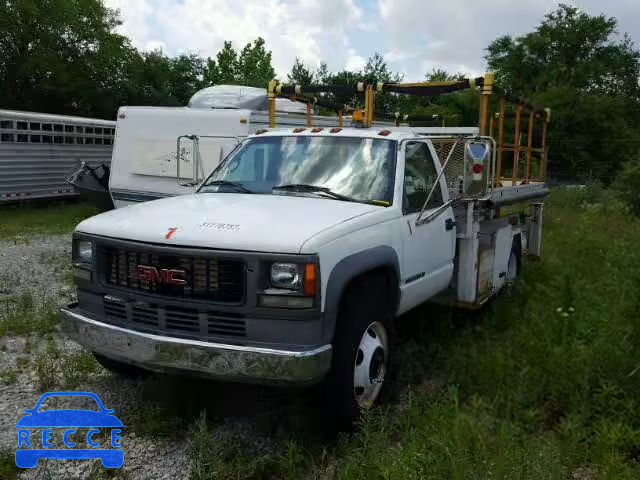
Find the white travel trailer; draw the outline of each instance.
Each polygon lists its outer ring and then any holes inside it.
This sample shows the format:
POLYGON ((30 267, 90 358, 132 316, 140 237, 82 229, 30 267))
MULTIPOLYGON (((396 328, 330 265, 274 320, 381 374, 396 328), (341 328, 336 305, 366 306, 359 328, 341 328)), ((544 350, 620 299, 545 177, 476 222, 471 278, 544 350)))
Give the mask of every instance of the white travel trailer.
MULTIPOLYGON (((219 85, 203 89, 192 97, 187 107, 121 107, 118 112, 109 186, 110 193, 116 208, 144 201, 193 192, 196 185, 244 138, 268 126, 267 90, 259 88, 238 86, 219 85)), ((305 105, 283 98, 278 98, 276 102, 276 116, 279 127, 307 126, 307 109, 305 105)), ((324 117, 313 115, 314 126, 334 126, 338 120, 334 117, 324 117)))

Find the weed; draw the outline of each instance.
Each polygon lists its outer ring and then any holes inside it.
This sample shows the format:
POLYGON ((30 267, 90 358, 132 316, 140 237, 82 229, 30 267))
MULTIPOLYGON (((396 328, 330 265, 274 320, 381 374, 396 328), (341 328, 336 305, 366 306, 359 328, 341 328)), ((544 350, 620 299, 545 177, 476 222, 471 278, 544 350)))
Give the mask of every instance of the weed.
POLYGON ((28 357, 17 357, 16 360, 16 366, 19 370, 24 371, 29 368, 30 364, 30 361, 28 357))
POLYGON ((57 383, 58 369, 58 365, 60 356, 60 352, 55 341, 56 340, 48 339, 45 353, 39 355, 36 361, 35 368, 37 380, 37 384, 39 391, 44 392, 51 390, 57 383))
POLYGON ((65 388, 71 389, 77 386, 89 376, 97 371, 98 365, 94 357, 90 352, 83 351, 65 357, 60 364, 60 369, 62 374, 63 384, 65 388))
POLYGON ((0 309, 0 337, 8 334, 23 335, 33 333, 41 334, 55 331, 58 321, 59 316, 57 306, 52 300, 45 301, 43 305, 37 305, 34 299, 32 292, 23 292, 21 295, 12 301, 3 303, 4 309, 0 309))
POLYGON ((17 382, 17 373, 14 369, 9 369, 2 372, 0 372, 0 380, 3 384, 8 385, 13 384, 17 382))
POLYGON ((9 451, 0 451, 0 479, 5 480, 14 480, 18 478, 18 474, 21 470, 16 466, 14 453, 9 451))
POLYGON ((177 431, 183 428, 184 424, 182 419, 172 414, 164 405, 153 402, 145 402, 138 410, 133 422, 133 426, 138 435, 157 438, 158 437, 170 437, 175 435, 177 431))

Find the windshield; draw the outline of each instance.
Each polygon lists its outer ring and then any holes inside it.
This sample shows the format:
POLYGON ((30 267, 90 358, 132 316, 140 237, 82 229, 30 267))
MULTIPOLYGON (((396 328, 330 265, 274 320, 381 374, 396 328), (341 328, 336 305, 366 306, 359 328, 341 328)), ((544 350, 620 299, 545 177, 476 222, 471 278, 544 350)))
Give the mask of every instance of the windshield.
MULTIPOLYGON (((384 202, 391 205, 393 196, 395 169, 395 142, 390 140, 350 137, 296 136, 251 138, 222 163, 202 185, 198 192, 227 192, 242 193, 244 189, 254 193, 273 194, 283 194, 283 190, 273 188, 289 185, 308 185, 328 189, 333 193, 361 202, 384 202), (236 184, 234 189, 230 182, 236 184)), ((285 194, 300 194, 289 192, 285 194)))

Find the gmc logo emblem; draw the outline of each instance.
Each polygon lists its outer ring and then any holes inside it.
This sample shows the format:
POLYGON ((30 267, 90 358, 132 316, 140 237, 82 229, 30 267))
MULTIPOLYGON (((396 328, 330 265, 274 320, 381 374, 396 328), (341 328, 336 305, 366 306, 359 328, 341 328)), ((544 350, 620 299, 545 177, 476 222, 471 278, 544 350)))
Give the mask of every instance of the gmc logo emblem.
POLYGON ((185 270, 177 269, 161 269, 159 270, 155 267, 143 265, 137 265, 137 278, 150 284, 182 285, 188 284, 185 278, 186 274, 185 270))

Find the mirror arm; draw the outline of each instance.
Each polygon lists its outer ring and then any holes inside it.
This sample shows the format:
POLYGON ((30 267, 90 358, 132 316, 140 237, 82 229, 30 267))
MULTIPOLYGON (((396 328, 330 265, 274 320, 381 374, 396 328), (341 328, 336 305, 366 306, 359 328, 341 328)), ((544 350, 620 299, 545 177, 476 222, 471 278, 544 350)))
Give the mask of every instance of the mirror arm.
MULTIPOLYGON (((458 137, 454 143, 446 159, 444 164, 441 166, 441 170, 437 177, 419 214, 416 220, 416 225, 419 225, 425 222, 421 222, 422 216, 434 192, 436 187, 439 186, 440 180, 443 175, 446 168, 449 162, 452 157, 454 151, 460 141, 462 137, 458 137)), ((445 205, 449 205, 453 202, 450 200, 445 205)))
POLYGON ((418 218, 416 221, 416 227, 430 222, 436 219, 439 215, 445 211, 453 204, 453 200, 449 200, 444 204, 439 207, 428 215, 423 218, 418 218))

